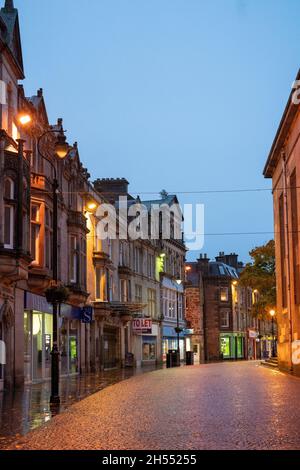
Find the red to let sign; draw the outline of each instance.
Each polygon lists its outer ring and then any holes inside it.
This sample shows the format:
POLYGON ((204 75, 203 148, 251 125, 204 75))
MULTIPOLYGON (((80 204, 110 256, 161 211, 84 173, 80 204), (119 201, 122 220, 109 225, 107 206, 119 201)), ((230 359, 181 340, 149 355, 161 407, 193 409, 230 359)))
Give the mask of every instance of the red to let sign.
POLYGON ((152 320, 150 319, 140 318, 136 318, 138 319, 134 319, 132 323, 133 328, 133 332, 136 334, 152 334, 152 320))

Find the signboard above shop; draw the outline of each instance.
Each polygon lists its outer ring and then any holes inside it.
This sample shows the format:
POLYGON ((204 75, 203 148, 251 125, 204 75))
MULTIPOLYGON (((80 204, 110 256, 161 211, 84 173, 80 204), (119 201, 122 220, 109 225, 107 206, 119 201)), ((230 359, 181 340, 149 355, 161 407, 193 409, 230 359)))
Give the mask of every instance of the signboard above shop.
POLYGON ((147 318, 135 318, 132 323, 133 333, 139 335, 145 334, 149 334, 152 335, 152 320, 147 318))

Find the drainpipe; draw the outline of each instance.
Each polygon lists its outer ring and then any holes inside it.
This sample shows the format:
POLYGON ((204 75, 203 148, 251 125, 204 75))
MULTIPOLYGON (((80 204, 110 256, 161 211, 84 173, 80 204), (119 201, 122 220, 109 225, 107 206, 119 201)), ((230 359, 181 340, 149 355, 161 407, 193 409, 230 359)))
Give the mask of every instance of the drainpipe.
POLYGON ((294 370, 293 369, 292 356, 293 328, 292 323, 292 313, 291 308, 292 304, 291 293, 290 263, 289 237, 289 231, 288 208, 287 180, 286 159, 286 155, 284 149, 281 154, 282 158, 283 185, 284 207, 285 228, 286 256, 287 281, 288 293, 287 299, 288 303, 288 313, 289 335, 289 355, 291 364, 290 371, 294 370))

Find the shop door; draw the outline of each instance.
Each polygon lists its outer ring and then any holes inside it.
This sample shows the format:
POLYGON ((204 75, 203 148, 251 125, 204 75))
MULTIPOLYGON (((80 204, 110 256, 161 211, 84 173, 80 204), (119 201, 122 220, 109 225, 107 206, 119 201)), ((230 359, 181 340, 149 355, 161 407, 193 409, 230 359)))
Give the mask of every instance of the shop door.
POLYGON ((44 375, 43 370, 44 369, 43 364, 43 360, 44 356, 43 351, 43 313, 34 312, 32 316, 32 380, 37 381, 42 380, 44 375))
POLYGON ((69 339, 69 358, 70 368, 69 372, 70 374, 74 374, 78 372, 78 365, 77 346, 77 337, 75 336, 70 336, 69 339))
POLYGON ((104 344, 103 342, 104 350, 104 369, 108 369, 117 367, 117 336, 116 332, 104 330, 104 344))
POLYGON ((194 363, 196 364, 200 364, 200 344, 194 344, 193 347, 194 359, 194 363))

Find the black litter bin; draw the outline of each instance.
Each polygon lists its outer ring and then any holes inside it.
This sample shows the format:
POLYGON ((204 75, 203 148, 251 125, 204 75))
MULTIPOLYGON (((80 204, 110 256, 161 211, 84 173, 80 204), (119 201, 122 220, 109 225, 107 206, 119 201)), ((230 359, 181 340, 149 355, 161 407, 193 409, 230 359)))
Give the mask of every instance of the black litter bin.
POLYGON ((194 365, 194 353, 191 351, 186 351, 186 364, 187 366, 191 366, 194 365))
POLYGON ((167 355, 167 368, 178 367, 180 366, 180 356, 178 351, 176 350, 169 350, 168 354, 167 355))

